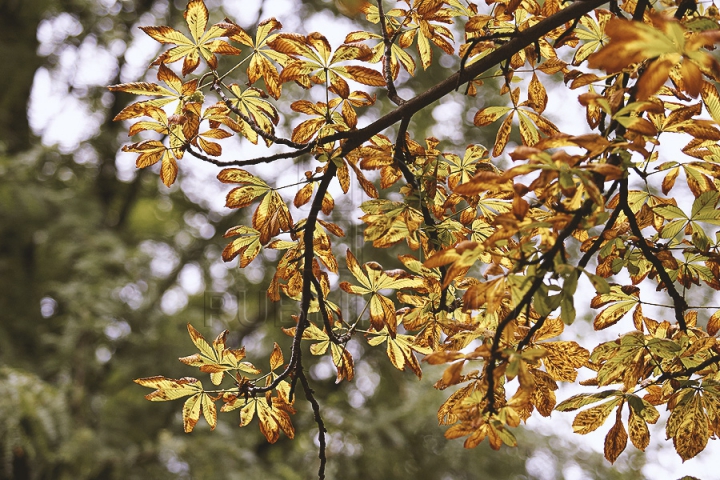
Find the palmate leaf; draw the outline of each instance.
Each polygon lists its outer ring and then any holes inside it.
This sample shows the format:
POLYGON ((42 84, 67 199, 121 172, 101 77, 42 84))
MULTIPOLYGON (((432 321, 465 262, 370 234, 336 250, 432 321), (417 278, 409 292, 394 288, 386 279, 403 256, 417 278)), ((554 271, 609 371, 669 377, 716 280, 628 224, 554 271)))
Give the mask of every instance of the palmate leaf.
POLYGON ((171 107, 172 102, 178 102, 174 110, 175 114, 181 114, 185 104, 190 101, 202 103, 204 96, 198 89, 198 79, 193 79, 183 83, 177 75, 164 64, 160 64, 158 71, 157 78, 166 84, 169 88, 163 87, 154 83, 137 82, 108 86, 109 91, 118 91, 132 94, 159 97, 155 99, 132 103, 119 112, 113 120, 119 121, 148 115, 146 107, 171 107))
POLYGON ((228 193, 226 199, 226 206, 229 208, 242 208, 251 204, 259 197, 266 195, 272 188, 263 180, 242 169, 231 168, 222 170, 218 175, 218 179, 224 183, 236 183, 243 186, 235 188, 228 193))
POLYGON ((291 110, 314 117, 299 123, 293 130, 291 140, 298 143, 308 143, 328 122, 328 114, 334 120, 342 122, 342 119, 337 112, 330 112, 333 107, 332 103, 339 104, 339 99, 333 99, 330 105, 323 102, 312 103, 306 100, 301 100, 291 103, 291 110))
POLYGON ((212 128, 196 135, 191 141, 191 143, 198 145, 203 151, 212 156, 220 156, 222 153, 222 148, 220 144, 211 141, 208 139, 224 139, 232 136, 232 134, 224 130, 217 128, 212 128))
POLYGON ((558 341, 554 342, 549 342, 539 343, 534 346, 544 349, 546 354, 542 359, 546 370, 553 380, 569 382, 574 382, 577 376, 577 370, 585 365, 589 357, 589 351, 582 347, 574 341, 558 341))
POLYGON ((696 33, 686 39, 684 27, 675 20, 656 14, 651 17, 652 25, 616 18, 607 22, 605 33, 612 39, 605 47, 588 58, 588 67, 602 69, 610 73, 618 72, 630 65, 650 59, 655 59, 646 68, 636 84, 636 98, 641 101, 647 99, 656 93, 669 77, 671 71, 679 62, 683 80, 682 88, 695 98, 700 94, 703 83, 702 72, 710 73, 716 77, 720 74, 720 63, 707 52, 700 51, 701 47, 712 45, 720 35, 719 31, 696 33))
POLYGON ((260 430, 270 444, 278 441, 281 431, 290 439, 294 438, 295 431, 290 419, 290 415, 295 413, 294 407, 279 397, 256 397, 248 399, 240 397, 230 397, 220 411, 227 412, 240 408, 240 427, 248 426, 257 413, 258 421, 260 430))
POLYGON ((387 326, 393 336, 397 329, 397 319, 393 301, 381 294, 379 290, 390 289, 410 289, 422 287, 425 283, 422 278, 413 276, 401 270, 384 271, 381 265, 375 262, 367 262, 361 268, 351 250, 347 250, 346 257, 347 265, 350 271, 362 286, 356 286, 346 282, 340 282, 340 288, 349 293, 359 295, 371 294, 369 306, 371 324, 378 332, 387 326))
POLYGON ((217 58, 215 54, 237 55, 242 52, 225 41, 217 39, 220 37, 232 35, 235 30, 235 25, 224 23, 213 25, 209 30, 205 31, 208 22, 209 14, 203 0, 190 0, 185 11, 185 17, 192 39, 187 38, 184 34, 168 26, 162 26, 140 27, 144 32, 160 43, 177 45, 162 54, 151 64, 158 65, 165 63, 173 63, 184 58, 182 70, 183 77, 194 71, 199 65, 201 56, 214 71, 217 67, 217 58))
POLYGON ((280 97, 282 90, 282 85, 276 64, 284 66, 291 60, 290 56, 270 48, 268 44, 274 40, 277 35, 272 32, 282 29, 282 24, 274 18, 270 18, 259 23, 254 39, 240 27, 234 24, 235 28, 230 38, 235 41, 252 48, 252 52, 247 70, 248 79, 250 86, 262 78, 269 95, 276 99, 280 97))
MULTIPOLYGON (((247 88, 243 90, 236 84, 231 84, 230 89, 236 98, 232 100, 233 105, 244 115, 249 118, 263 131, 273 136, 275 130, 275 126, 279 121, 279 115, 275 107, 265 99, 268 96, 256 88, 247 88)), ((253 143, 256 144, 258 135, 241 117, 236 120, 242 127, 241 133, 253 143)), ((266 145, 271 145, 272 143, 269 139, 264 138, 266 145)))
MULTIPOLYGON (((379 42, 371 48, 372 56, 366 60, 369 63, 378 63, 383 61, 385 53, 385 46, 381 35, 362 31, 356 31, 348 34, 345 39, 345 43, 350 44, 368 40, 378 40, 379 42)), ((393 80, 397 78, 401 65, 410 75, 414 75, 416 65, 412 56, 405 50, 395 43, 392 43, 391 50, 390 67, 393 80)))
POLYGON ((368 47, 362 44, 344 44, 333 52, 328 40, 320 33, 314 32, 305 37, 297 35, 279 34, 269 45, 277 51, 292 56, 295 60, 290 61, 283 70, 280 76, 280 82, 296 81, 307 89, 313 84, 327 84, 330 91, 346 99, 351 92, 345 78, 370 86, 385 86, 385 80, 380 72, 363 66, 339 64, 352 60, 366 60, 372 55, 368 47))
POLYGON ((188 323, 187 328, 193 342, 200 352, 186 357, 182 357, 178 360, 188 365, 199 367, 200 371, 211 374, 211 380, 214 385, 219 385, 223 378, 225 372, 232 370, 239 370, 246 373, 257 374, 261 372, 248 362, 243 362, 245 355, 244 348, 240 349, 228 349, 225 345, 226 338, 229 332, 226 330, 220 333, 213 342, 211 346, 197 330, 188 323))
POLYGON ((433 60, 433 53, 431 45, 434 44, 449 55, 454 55, 453 45, 454 37, 451 30, 440 23, 452 23, 450 11, 442 8, 445 2, 434 0, 423 0, 418 2, 414 2, 411 10, 395 8, 385 13, 391 18, 396 18, 398 23, 408 26, 398 37, 398 45, 403 49, 409 49, 417 38, 416 45, 423 69, 429 68, 433 60), (404 19, 410 18, 409 23, 404 19))
MULTIPOLYGON (((557 135, 559 131, 554 124, 539 114, 546 107, 546 99, 537 86, 535 92, 528 102, 521 105, 529 105, 539 111, 526 110, 515 107, 495 106, 486 107, 475 114, 474 124, 479 127, 484 127, 498 120, 506 114, 507 115, 499 127, 492 153, 494 157, 500 156, 509 142, 514 117, 517 112, 521 138, 525 146, 532 146, 539 142, 541 133, 547 136, 557 135)), ((519 88, 512 93, 515 99, 519 94, 519 88)))
POLYGON ((272 189, 265 195, 255 211, 252 218, 253 226, 260 234, 259 240, 262 245, 266 245, 270 240, 281 232, 289 232, 293 225, 293 221, 287 205, 278 192, 272 189))
POLYGON ((450 174, 448 177, 448 185, 453 191, 457 185, 468 182, 472 178, 478 167, 478 163, 484 160, 487 162, 489 160, 487 157, 488 151, 483 145, 469 145, 466 149, 465 154, 461 160, 459 156, 452 154, 443 154, 443 155, 450 167, 450 174))
POLYGON ((420 378, 422 378, 422 371, 413 351, 424 354, 432 353, 432 349, 418 344, 417 343, 414 336, 400 334, 392 335, 388 328, 384 328, 368 340, 369 345, 376 346, 387 342, 387 354, 392 364, 399 370, 404 370, 406 366, 410 367, 413 372, 420 378))
POLYGON ((666 431, 668 438, 672 438, 676 451, 684 461, 692 458, 705 449, 710 435, 707 415, 704 409, 704 399, 700 392, 689 388, 680 390, 676 395, 678 400, 669 417, 666 426, 666 431))
POLYGON ((580 25, 575 31, 575 35, 580 39, 585 41, 583 45, 577 49, 574 55, 572 65, 578 65, 584 61, 599 48, 605 44, 609 39, 604 32, 605 26, 608 20, 613 17, 609 11, 599 9, 595 11, 596 21, 589 16, 583 16, 580 20, 580 25))
POLYGON ((183 407, 183 414, 184 432, 189 433, 193 430, 199 419, 201 412, 212 430, 216 427, 217 421, 217 409, 212 397, 204 392, 193 396, 187 399, 183 407))
POLYGON ((238 267, 243 268, 250 264, 258 255, 262 247, 260 241, 260 232, 248 226, 237 226, 230 229, 224 234, 224 238, 238 236, 240 237, 234 240, 226 246, 222 253, 223 260, 229 262, 237 256, 240 256, 238 267))
POLYGON ((415 249, 419 248, 418 232, 423 220, 422 213, 418 210, 405 203, 395 202, 386 199, 368 200, 360 205, 365 214, 361 219, 367 226, 364 232, 365 241, 372 241, 374 247, 385 248, 405 240, 411 248, 415 249))
POLYGON ((609 304, 609 306, 596 315, 593 325, 596 330, 600 330, 615 324, 627 313, 635 306, 639 304, 639 288, 633 286, 623 287, 615 285, 611 287, 610 292, 605 294, 600 294, 593 298, 591 302, 591 308, 597 309, 609 304))
POLYGON ((157 389, 144 397, 151 401, 166 401, 189 396, 183 407, 183 417, 184 429, 186 433, 191 432, 199 419, 201 411, 212 430, 216 427, 217 413, 213 398, 203 391, 202 383, 198 379, 187 377, 175 380, 159 376, 135 379, 134 382, 149 388, 157 389))
MULTIPOLYGON (((336 383, 340 383, 344 379, 350 382, 354 377, 354 362, 352 356, 344 346, 331 342, 327 333, 310 322, 303 332, 302 340, 313 340, 318 341, 310 346, 310 352, 314 355, 323 355, 330 349, 332 361, 337 371, 336 383)), ((286 329, 282 329, 287 335, 295 336, 296 327, 286 329)))
POLYGON ((136 164, 137 168, 143 168, 154 165, 161 160, 161 167, 160 176, 163 183, 168 187, 172 185, 177 177, 178 169, 177 163, 173 153, 173 149, 166 147, 161 141, 151 140, 123 146, 122 151, 127 152, 140 153, 136 160, 136 164))

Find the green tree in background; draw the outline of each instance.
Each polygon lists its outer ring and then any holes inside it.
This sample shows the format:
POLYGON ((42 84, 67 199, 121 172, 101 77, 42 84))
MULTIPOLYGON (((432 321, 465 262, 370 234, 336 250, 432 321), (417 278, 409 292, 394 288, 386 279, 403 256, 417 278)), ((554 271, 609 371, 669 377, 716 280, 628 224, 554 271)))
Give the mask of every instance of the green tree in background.
MULTIPOLYGON (((275 257, 261 255, 252 282, 222 262, 223 233, 232 226, 251 223, 250 215, 217 208, 203 191, 212 180, 187 172, 168 190, 150 170, 127 174, 131 158, 116 155, 126 138, 124 128, 111 120, 134 99, 122 92, 108 92, 103 85, 135 81, 143 74, 127 52, 145 35, 136 27, 151 25, 184 25, 182 11, 163 1, 84 2, 6 1, 0 2, 0 61, 13 67, 0 80, 0 459, 0 479, 308 478, 317 461, 316 428, 309 405, 297 405, 295 441, 283 437, 271 447, 258 430, 238 431, 236 417, 222 419, 213 433, 201 422, 190 436, 184 433, 182 416, 174 404, 147 404, 133 379, 160 372, 176 379, 187 375, 187 367, 175 360, 192 352, 185 323, 194 323, 208 339, 229 328, 228 346, 244 344, 255 357, 268 357, 276 340, 286 352, 292 339, 275 337, 278 325, 289 326, 286 306, 267 306, 260 300, 274 272, 275 257), (44 73, 93 115, 90 132, 71 148, 43 144, 31 131, 27 112, 33 80, 44 73), (82 78, 67 77, 67 58, 85 48, 113 56, 117 66, 102 83, 87 85, 82 78), (208 300, 220 292, 250 300, 240 314, 210 309, 214 316, 208 321, 208 300), (50 40, 38 34, 51 31, 50 40)), ((487 445, 472 451, 445 440, 431 413, 448 395, 428 388, 443 369, 429 367, 422 382, 393 368, 384 353, 354 340, 348 347, 355 358, 356 381, 337 385, 329 363, 312 359, 306 364, 329 431, 329 478, 517 478, 538 476, 537 470, 528 469, 526 459, 543 458, 559 479, 565 464, 575 461, 593 478, 638 478, 643 456, 631 454, 615 469, 603 463, 600 456, 528 431, 519 434, 520 448, 490 453, 487 445)), ((447 76, 446 69, 460 67, 457 58, 450 67, 436 65, 410 82, 402 94, 424 90, 447 76)), ((304 19, 319 13, 343 22, 343 14, 320 1, 303 3, 294 15, 304 19)), ((360 215, 340 199, 332 220, 351 233, 362 235, 352 219, 360 215)), ((460 144, 492 142, 495 132, 481 134, 463 125, 460 144)), ((412 121, 419 138, 429 136, 434 122, 430 114, 412 121)), ((389 264, 394 260, 387 251, 370 247, 362 257, 389 264)), ((253 15, 235 21, 250 31, 263 17, 261 4, 253 15)), ((298 123, 288 115, 278 129, 298 123)), ((390 107, 374 107, 379 117, 390 107)), ((214 18, 221 20, 224 13, 213 11, 214 18)), ((233 65, 221 58, 221 66, 233 65)))

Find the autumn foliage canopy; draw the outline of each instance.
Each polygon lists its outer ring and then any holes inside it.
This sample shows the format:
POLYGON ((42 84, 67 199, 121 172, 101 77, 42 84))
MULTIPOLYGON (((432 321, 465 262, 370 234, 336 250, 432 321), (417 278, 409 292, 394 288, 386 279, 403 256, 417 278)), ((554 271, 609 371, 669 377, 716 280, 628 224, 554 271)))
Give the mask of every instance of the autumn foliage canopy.
POLYGON ((122 150, 136 154, 139 169, 160 164, 160 178, 168 187, 176 181, 181 160, 190 158, 223 167, 216 178, 235 187, 227 194, 226 207, 252 211, 252 223, 228 229, 224 259, 246 267, 266 248, 281 252, 266 296, 298 302, 290 350, 283 352, 277 342, 269 359, 246 359, 244 350, 226 347, 226 331, 210 343, 191 325, 187 327, 198 352, 179 360, 209 375, 208 379, 148 377, 135 382, 155 390, 146 397, 154 402, 184 398, 184 429, 190 433, 202 414, 213 429, 219 412, 239 411, 241 427, 256 421, 269 442, 296 435, 291 420, 300 389, 311 404, 319 430, 321 479, 325 468, 325 429, 303 355, 330 355, 339 381, 352 381, 356 373, 346 343, 354 338, 385 351, 393 366, 422 376, 422 363, 447 366, 434 386, 451 392, 436 414, 449 439, 462 438, 469 449, 487 440, 494 449, 517 445, 513 430, 532 416, 574 411, 573 431, 584 435, 610 422, 604 456, 613 463, 630 442, 643 451, 650 443, 649 429, 667 409, 666 434, 683 460, 695 457, 720 433, 720 312, 710 299, 720 287, 720 125, 720 68, 714 46, 720 38, 717 7, 673 2, 582 0, 487 0, 477 5, 463 0, 408 0, 347 3, 360 27, 335 47, 321 34, 286 33, 277 19, 266 19, 249 33, 229 19, 213 24, 203 0, 190 0, 185 11, 186 29, 150 25, 142 30, 167 48, 153 62, 158 81, 113 85, 109 89, 142 96, 115 118, 130 121, 129 134, 139 139, 122 150), (445 96, 461 94, 477 98, 474 126, 496 132, 491 147, 451 145, 413 135, 411 118, 445 96), (356 206, 367 243, 392 250, 399 262, 388 267, 336 246, 344 231, 332 218, 335 201, 328 189, 335 183, 343 193, 359 187, 369 199, 356 206), (443 56, 456 56, 459 69, 413 99, 401 99, 402 84, 430 69, 443 56), (576 322, 576 308, 594 312, 593 329, 621 328, 613 340, 584 347, 562 334, 576 322), (586 122, 575 135, 563 132, 544 114, 547 104, 556 100, 585 114, 586 122), (266 156, 237 160, 224 158, 222 145, 232 137, 274 148, 266 156), (276 185, 274 172, 295 163, 307 166, 304 180, 295 185, 276 185), (336 299, 341 295, 360 296, 366 304, 359 318, 347 318, 336 299), (575 382, 582 369, 587 392, 557 400, 558 382, 575 382), (503 102, 486 106, 481 99, 490 88, 503 102), (292 131, 282 135, 283 109, 294 119, 292 131), (663 142, 682 147, 669 156, 663 142), (371 105, 383 114, 363 118, 371 105), (305 90, 322 92, 313 102, 305 90), (305 205, 306 217, 291 214, 305 205), (341 268, 350 273, 336 283, 341 268))

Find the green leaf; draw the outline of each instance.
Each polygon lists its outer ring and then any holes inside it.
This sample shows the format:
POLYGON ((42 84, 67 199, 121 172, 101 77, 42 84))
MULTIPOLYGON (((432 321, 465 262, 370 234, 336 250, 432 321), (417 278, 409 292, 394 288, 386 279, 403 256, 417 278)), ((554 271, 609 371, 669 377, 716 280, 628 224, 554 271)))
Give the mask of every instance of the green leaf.
POLYGON ((669 239, 673 238, 680 233, 684 229, 687 222, 686 220, 675 220, 665 225, 660 233, 661 238, 669 239))
POLYGON ((606 279, 598 275, 590 273, 586 270, 583 271, 590 281, 598 294, 606 294, 610 292, 610 286, 606 279))
POLYGON ((619 390, 608 390, 593 394, 581 394, 575 395, 567 399, 556 406, 555 410, 564 412, 576 410, 587 405, 598 402, 613 395, 617 395, 623 393, 619 390))

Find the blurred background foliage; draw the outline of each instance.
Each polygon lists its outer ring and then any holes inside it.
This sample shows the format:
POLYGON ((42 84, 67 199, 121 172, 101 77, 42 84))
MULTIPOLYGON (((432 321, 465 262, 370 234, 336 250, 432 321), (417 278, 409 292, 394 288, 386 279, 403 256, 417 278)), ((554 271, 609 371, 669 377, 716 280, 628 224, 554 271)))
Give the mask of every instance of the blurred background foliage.
MULTIPOLYGON (((182 20, 183 1, 143 0, 0 0, 0 168, 0 479, 95 479, 234 478, 311 479, 317 466, 316 429, 307 405, 299 400, 294 442, 283 437, 274 447, 267 444, 255 425, 239 430, 237 413, 222 415, 214 433, 202 422, 190 436, 183 433, 179 402, 148 403, 131 379, 160 374, 176 378, 196 373, 175 359, 194 352, 184 325, 191 322, 210 338, 226 328, 231 329, 230 345, 246 344, 251 361, 267 357, 275 339, 287 348, 289 338, 280 338, 278 323, 287 324, 293 305, 265 305, 264 289, 272 273, 272 253, 260 257, 246 273, 222 262, 223 231, 248 219, 222 207, 223 192, 212 177, 218 172, 188 159, 182 162, 180 182, 166 190, 152 171, 135 171, 132 159, 117 153, 124 139, 123 127, 111 120, 131 99, 106 91, 104 85, 140 80, 158 45, 147 41, 136 26, 175 24, 182 20), (226 292, 223 309, 211 304, 226 292)), ((523 430, 519 448, 490 452, 486 445, 466 451, 459 442, 447 442, 433 415, 448 393, 429 388, 439 372, 428 371, 421 383, 410 373, 395 371, 382 350, 351 343, 357 370, 355 382, 335 386, 333 370, 325 358, 316 362, 310 370, 330 434, 328 478, 399 479, 638 478, 643 458, 634 454, 624 457, 615 469, 602 462, 601 456, 556 437, 523 430)), ((281 20, 302 33, 306 19, 344 23, 350 0, 339 5, 325 1, 214 1, 208 1, 215 22, 227 14, 249 29, 272 6, 287 13, 281 20)), ((446 119, 439 134, 430 128, 448 112, 417 115, 415 130, 461 146, 484 141, 446 119)), ((451 60, 409 83, 418 92, 444 76, 451 60)), ((348 242, 358 241, 359 233, 346 209, 335 218, 349 232, 348 242)), ((465 116, 464 96, 458 95, 452 108, 465 116)), ((386 251, 365 254, 392 263, 386 251)))

